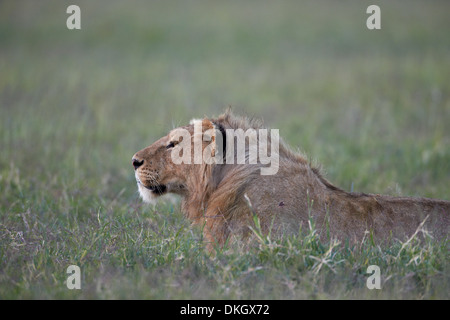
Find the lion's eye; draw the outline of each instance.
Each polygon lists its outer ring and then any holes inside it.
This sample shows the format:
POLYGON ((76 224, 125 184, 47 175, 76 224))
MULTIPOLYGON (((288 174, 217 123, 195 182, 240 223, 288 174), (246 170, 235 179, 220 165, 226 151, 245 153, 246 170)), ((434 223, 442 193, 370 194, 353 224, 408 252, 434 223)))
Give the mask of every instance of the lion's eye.
POLYGON ((170 142, 166 147, 166 149, 172 148, 176 145, 175 144, 174 142, 170 142))

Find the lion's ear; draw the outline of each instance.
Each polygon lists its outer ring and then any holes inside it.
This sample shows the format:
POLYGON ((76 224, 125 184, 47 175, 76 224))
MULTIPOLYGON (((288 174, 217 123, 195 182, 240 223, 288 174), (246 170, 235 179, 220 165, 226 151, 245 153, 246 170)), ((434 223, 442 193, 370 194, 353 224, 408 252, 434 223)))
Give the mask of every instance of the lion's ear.
POLYGON ((213 130, 207 130, 207 131, 203 133, 203 141, 206 142, 210 142, 215 140, 215 136, 212 131, 213 130))
POLYGON ((226 133, 224 128, 223 125, 217 122, 213 122, 215 135, 215 144, 217 152, 222 153, 221 158, 225 158, 226 152, 226 144, 227 142, 226 137, 226 133))
POLYGON ((201 141, 211 152, 212 157, 215 157, 216 154, 222 158, 225 156, 226 143, 226 137, 224 127, 219 123, 213 122, 206 118, 204 119, 191 119, 190 124, 194 126, 194 133, 197 132, 198 136, 195 136, 195 139, 200 139, 200 131, 199 127, 201 126, 202 133, 201 136, 201 141))
POLYGON ((202 122, 203 135, 202 138, 203 142, 208 144, 207 148, 211 151, 211 156, 214 157, 216 153, 216 142, 215 144, 216 138, 216 134, 214 124, 208 119, 203 119, 202 122))
POLYGON ((214 125, 210 120, 205 118, 206 119, 191 119, 190 124, 194 126, 194 140, 198 139, 202 141, 203 142, 208 142, 215 141, 215 134, 214 125), (200 135, 201 132, 201 137, 200 135))
POLYGON ((194 126, 194 128, 197 128, 201 126, 202 131, 203 133, 208 130, 214 128, 214 124, 208 119, 207 118, 203 119, 195 119, 195 118, 190 120, 189 124, 194 126))
POLYGON ((204 119, 202 120, 203 136, 203 141, 208 142, 214 141, 215 139, 214 124, 208 119, 204 119))

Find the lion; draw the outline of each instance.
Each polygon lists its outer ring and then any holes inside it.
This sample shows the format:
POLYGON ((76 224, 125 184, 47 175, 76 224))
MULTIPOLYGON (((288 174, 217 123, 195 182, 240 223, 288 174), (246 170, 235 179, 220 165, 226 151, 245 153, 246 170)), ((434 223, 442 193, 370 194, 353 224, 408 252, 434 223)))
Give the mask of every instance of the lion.
MULTIPOLYGON (((334 239, 345 243, 361 241, 368 233, 381 242, 396 239, 404 240, 416 234, 418 230, 425 230, 438 240, 447 239, 450 217, 450 201, 431 199, 348 192, 337 187, 324 178, 320 170, 307 161, 305 156, 294 151, 281 140, 277 141, 279 149, 271 152, 277 156, 277 171, 273 174, 260 174, 268 163, 236 163, 236 158, 225 158, 230 141, 226 130, 264 129, 260 121, 234 115, 230 110, 215 119, 192 120, 189 125, 174 129, 166 136, 134 154, 132 160, 139 193, 144 202, 151 202, 161 196, 171 193, 181 196, 181 211, 193 223, 201 226, 209 247, 222 246, 230 239, 249 239, 256 222, 263 234, 280 235, 295 233, 311 227, 312 222, 321 239, 334 239), (216 156, 224 161, 208 162, 174 163, 173 153, 182 154, 188 159, 199 145, 202 152, 216 156), (182 143, 192 148, 175 150, 182 143), (201 131, 196 130, 196 126, 201 125, 201 131), (222 147, 217 143, 222 139, 222 147)), ((249 159, 252 149, 250 142, 245 144, 245 160, 249 159)), ((273 145, 273 137, 268 137, 266 147, 273 145)))

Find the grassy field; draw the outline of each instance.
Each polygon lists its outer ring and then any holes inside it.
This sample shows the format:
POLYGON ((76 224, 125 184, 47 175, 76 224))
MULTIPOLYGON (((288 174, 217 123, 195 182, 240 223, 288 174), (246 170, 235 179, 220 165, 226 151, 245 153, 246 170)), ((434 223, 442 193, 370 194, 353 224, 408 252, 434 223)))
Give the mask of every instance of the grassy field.
POLYGON ((304 230, 304 234, 280 240, 261 237, 249 251, 235 245, 211 256, 205 251, 200 230, 184 219, 177 204, 161 203, 154 207, 140 203, 131 164, 132 154, 194 117, 218 115, 230 104, 237 113, 263 118, 268 127, 279 128, 281 137, 322 165, 329 180, 346 190, 397 195, 422 196, 450 200, 450 38, 449 1, 377 1, 381 9, 382 30, 369 31, 366 27, 368 1, 76 1, 81 9, 81 30, 66 29, 68 1, 0 1, 0 299, 427 299, 449 299, 449 243, 438 243, 429 238, 420 245, 416 239, 381 248, 369 239, 354 247, 319 242, 314 230, 304 230), (68 266, 74 264, 81 268, 81 290, 68 290, 65 284, 68 266), (368 265, 380 266, 382 290, 369 290, 366 286, 368 265))

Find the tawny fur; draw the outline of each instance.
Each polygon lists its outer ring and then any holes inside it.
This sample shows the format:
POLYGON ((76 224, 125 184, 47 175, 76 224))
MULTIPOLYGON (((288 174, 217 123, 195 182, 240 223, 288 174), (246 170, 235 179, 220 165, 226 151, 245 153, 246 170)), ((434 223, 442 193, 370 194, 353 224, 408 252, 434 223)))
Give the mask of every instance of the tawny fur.
MULTIPOLYGON (((166 192, 179 194, 181 198, 181 208, 186 217, 193 222, 202 226, 205 238, 212 244, 223 245, 232 234, 244 239, 251 234, 250 227, 254 226, 254 214, 259 220, 263 232, 282 235, 307 229, 309 219, 313 220, 320 236, 325 239, 330 238, 352 242, 359 241, 369 232, 380 242, 396 239, 404 240, 414 234, 421 223, 426 220, 424 227, 436 240, 447 239, 450 219, 450 201, 407 197, 396 197, 374 194, 350 193, 334 186, 322 176, 318 169, 311 166, 305 157, 292 151, 287 145, 280 141, 279 150, 279 171, 274 175, 260 175, 261 164, 185 164, 175 165, 172 161, 167 147, 175 130, 133 156, 144 163, 135 171, 140 193, 145 202, 159 196, 143 186, 166 185, 166 192)), ((221 125, 225 129, 234 129, 263 128, 259 122, 241 117, 237 117, 228 112, 215 119, 201 119, 204 131, 221 125)), ((193 134, 193 121, 189 126, 181 127, 193 134)))

